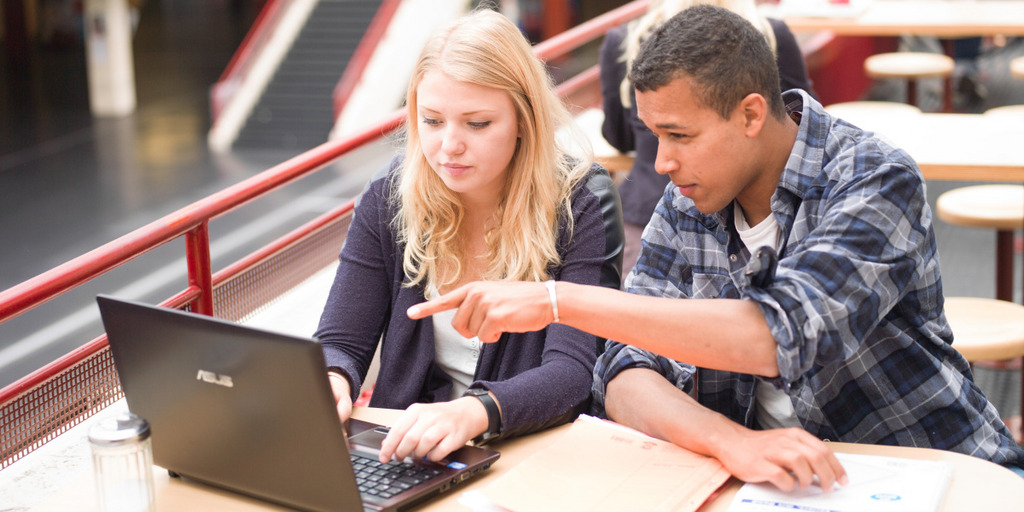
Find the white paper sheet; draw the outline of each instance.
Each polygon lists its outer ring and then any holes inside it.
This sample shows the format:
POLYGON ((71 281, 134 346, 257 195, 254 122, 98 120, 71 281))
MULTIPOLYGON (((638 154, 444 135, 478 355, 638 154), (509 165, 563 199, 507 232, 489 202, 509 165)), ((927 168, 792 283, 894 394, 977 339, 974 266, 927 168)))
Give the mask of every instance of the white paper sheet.
POLYGON ((932 512, 938 510, 952 476, 952 466, 945 462, 867 455, 837 453, 836 456, 847 472, 849 483, 827 494, 818 486, 786 493, 769 484, 744 484, 736 495, 728 512, 764 512, 785 510, 800 512, 848 512, 859 511, 896 512, 932 512))

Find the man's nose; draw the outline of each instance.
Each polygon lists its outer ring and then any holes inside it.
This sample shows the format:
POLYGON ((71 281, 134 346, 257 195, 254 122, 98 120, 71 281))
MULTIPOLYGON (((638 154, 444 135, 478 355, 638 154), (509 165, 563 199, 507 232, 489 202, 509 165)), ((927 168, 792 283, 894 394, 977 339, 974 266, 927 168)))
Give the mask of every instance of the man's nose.
POLYGON ((679 164, 677 159, 666 149, 660 144, 659 144, 654 165, 655 171, 660 174, 667 174, 679 169, 679 164))

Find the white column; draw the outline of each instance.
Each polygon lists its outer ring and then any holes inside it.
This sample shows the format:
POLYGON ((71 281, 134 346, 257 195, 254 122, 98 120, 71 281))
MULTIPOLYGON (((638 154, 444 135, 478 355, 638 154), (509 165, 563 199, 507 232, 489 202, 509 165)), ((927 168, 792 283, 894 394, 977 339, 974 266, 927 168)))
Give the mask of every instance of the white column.
POLYGON ((87 70, 91 110, 95 116, 122 116, 132 113, 136 106, 136 99, 133 63, 131 18, 128 0, 85 0, 83 19, 85 27, 87 70))

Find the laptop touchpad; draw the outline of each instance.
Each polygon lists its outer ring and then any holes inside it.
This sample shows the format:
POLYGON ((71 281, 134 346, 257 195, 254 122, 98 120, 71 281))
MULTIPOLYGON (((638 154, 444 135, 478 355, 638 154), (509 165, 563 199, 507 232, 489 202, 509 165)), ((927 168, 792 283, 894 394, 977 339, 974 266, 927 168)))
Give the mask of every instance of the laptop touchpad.
POLYGON ((375 452, 379 452, 381 446, 383 441, 389 432, 389 428, 385 426, 379 426, 351 436, 349 440, 350 445, 368 448, 375 452))

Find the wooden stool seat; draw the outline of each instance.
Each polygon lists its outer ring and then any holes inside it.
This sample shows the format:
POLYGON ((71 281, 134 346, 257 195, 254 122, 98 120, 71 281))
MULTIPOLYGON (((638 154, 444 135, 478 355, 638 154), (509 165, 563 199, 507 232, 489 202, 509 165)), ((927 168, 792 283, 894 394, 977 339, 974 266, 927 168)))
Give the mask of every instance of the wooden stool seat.
POLYGON ((955 65, 953 59, 943 54, 923 52, 893 52, 873 55, 867 58, 864 63, 865 72, 872 78, 919 78, 942 77, 951 75, 955 65))
POLYGON ((1010 70, 1012 77, 1020 79, 1024 79, 1024 56, 1014 58, 1010 62, 1010 70))
POLYGON ((877 116, 878 114, 893 115, 899 115, 904 114, 913 115, 920 114, 921 110, 917 107, 909 104, 889 101, 850 101, 832 104, 825 107, 826 111, 833 116, 845 119, 855 119, 860 115, 866 115, 877 116))
POLYGON ((892 52, 873 55, 864 60, 865 75, 873 79, 903 79, 907 81, 907 103, 913 105, 917 104, 917 80, 925 78, 945 78, 944 110, 951 111, 951 84, 950 80, 955 66, 954 60, 945 54, 922 52, 892 52))
POLYGON ((937 200, 937 216, 944 221, 955 225, 996 230, 996 298, 1013 302, 1014 248, 1014 231, 1024 226, 1024 185, 979 185, 958 188, 941 194, 937 200))
POLYGON ((985 115, 1015 116, 1024 117, 1024 105, 1005 105, 1007 106, 996 107, 989 109, 984 112, 985 115))
POLYGON ((970 227, 987 228, 999 230, 1015 230, 1024 226, 1024 185, 978 185, 954 189, 940 195, 937 201, 937 213, 939 218, 952 224, 970 227))
POLYGON ((1011 359, 1024 355, 1024 306, 1015 303, 994 299, 967 297, 947 297, 945 303, 945 313, 954 335, 953 348, 957 349, 969 362, 1011 359))
POLYGON ((922 115, 921 110, 915 106, 904 103, 889 101, 852 101, 832 104, 824 108, 831 115, 858 127, 871 126, 873 121, 880 118, 887 119, 905 118, 922 115))
MULTIPOLYGON (((993 299, 966 297, 947 297, 944 306, 945 315, 953 333, 953 346, 969 363, 987 361, 1014 359, 1024 355, 1024 306, 1011 302, 993 299)), ((1004 416, 1004 420, 1010 428, 1018 442, 1022 442, 1020 427, 1021 416, 1009 417, 1004 416)), ((1024 411, 1024 367, 1021 371, 1021 411, 1024 411)))

